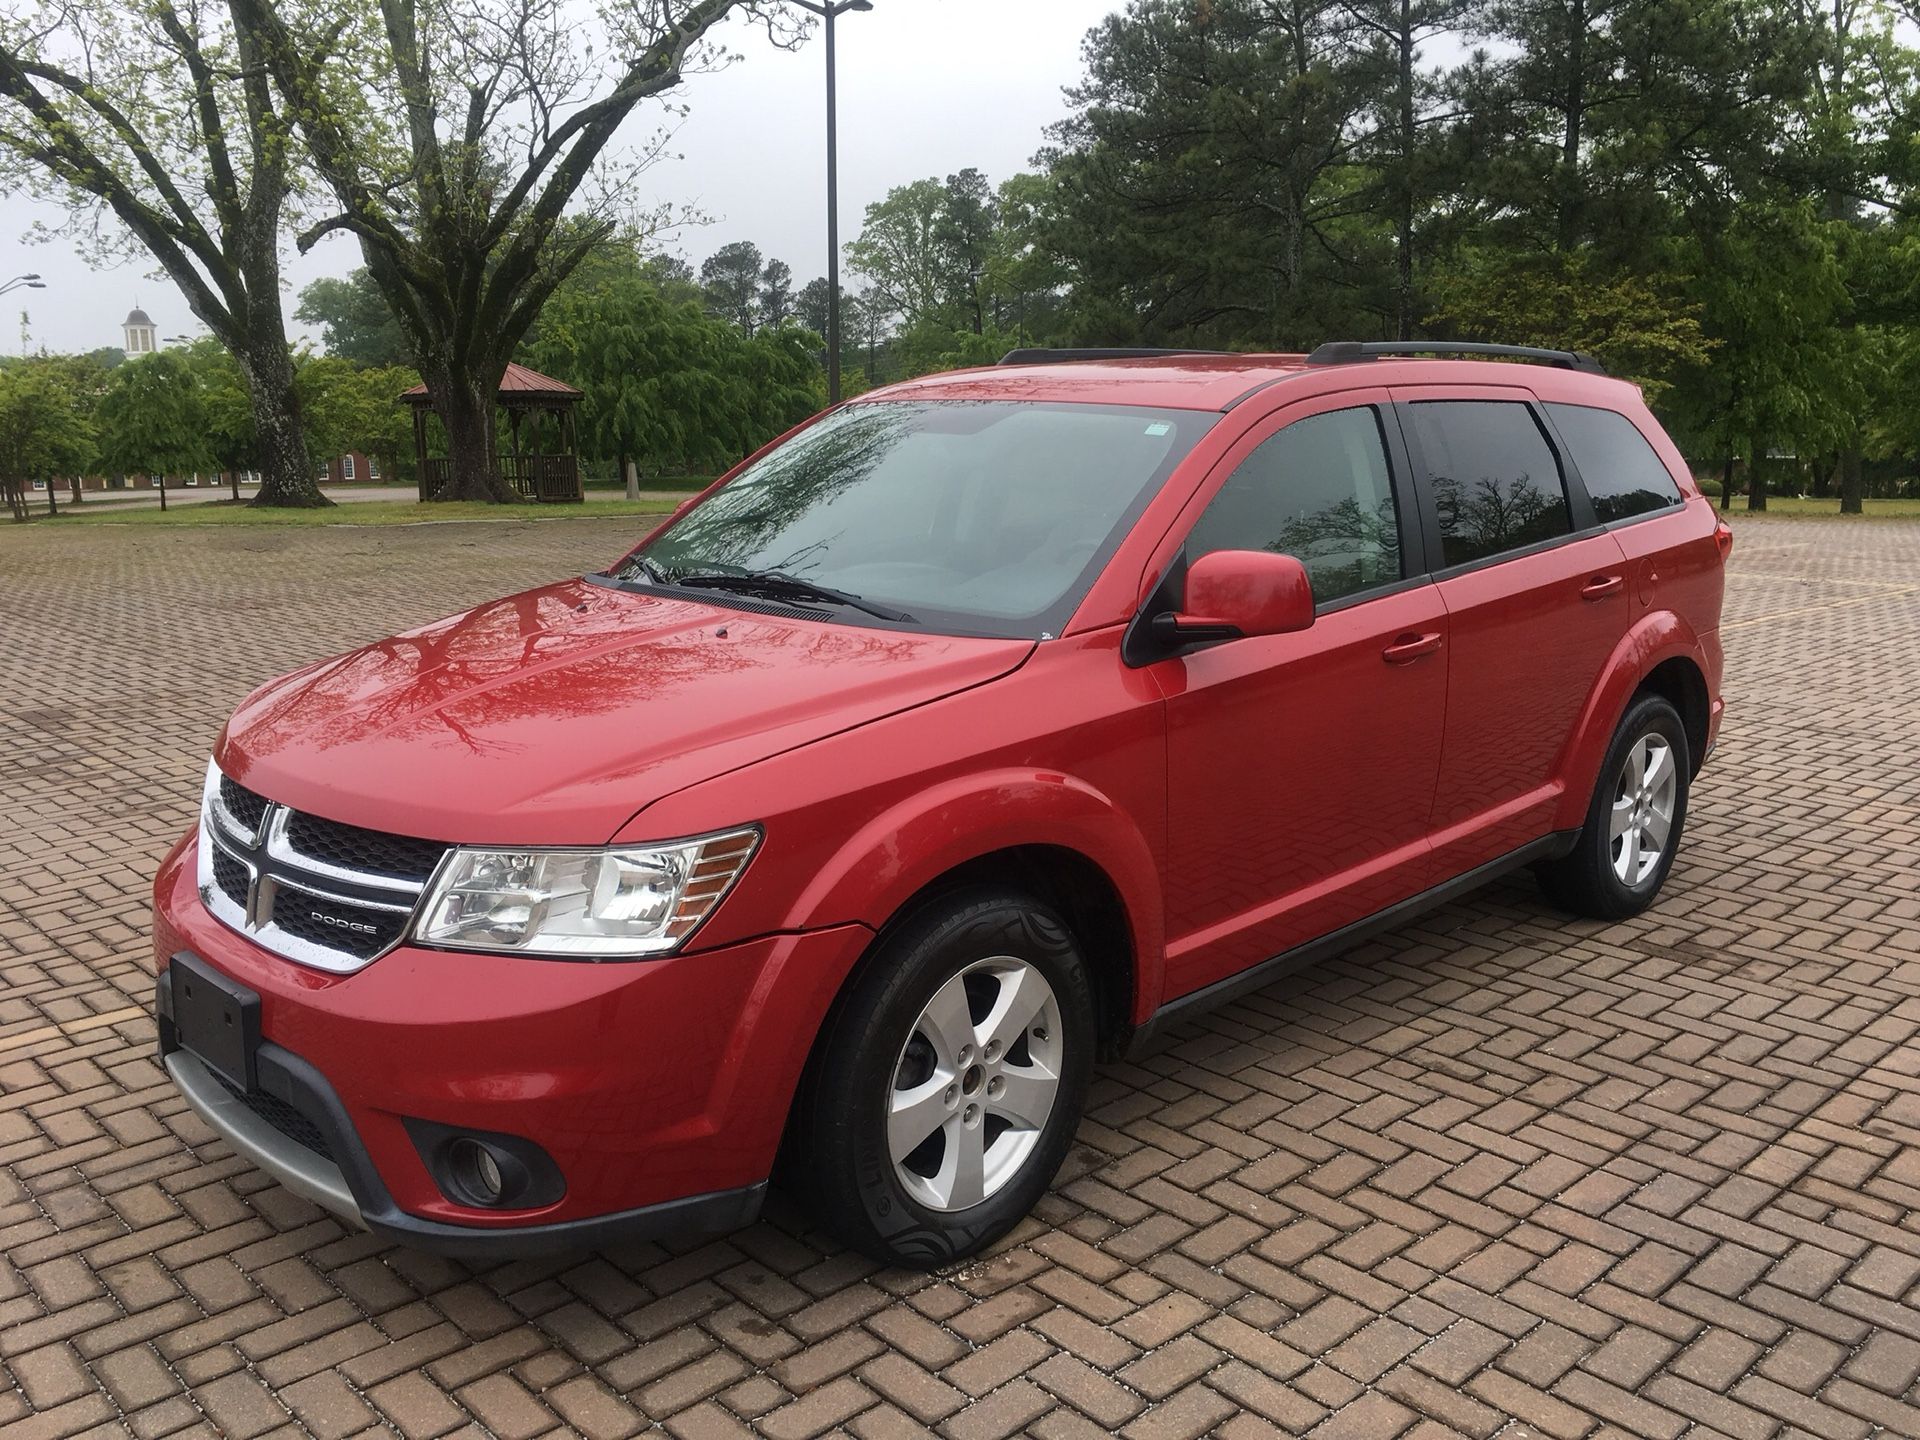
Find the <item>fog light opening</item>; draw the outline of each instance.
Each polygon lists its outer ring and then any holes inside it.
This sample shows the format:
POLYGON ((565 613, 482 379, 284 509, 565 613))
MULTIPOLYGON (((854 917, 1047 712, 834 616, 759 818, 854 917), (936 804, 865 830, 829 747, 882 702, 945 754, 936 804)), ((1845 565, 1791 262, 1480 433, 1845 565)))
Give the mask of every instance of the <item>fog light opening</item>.
POLYGON ((479 1203, 489 1206, 498 1206, 504 1197, 505 1181, 500 1162, 489 1147, 474 1139, 463 1137, 452 1142, 449 1157, 454 1178, 479 1203))

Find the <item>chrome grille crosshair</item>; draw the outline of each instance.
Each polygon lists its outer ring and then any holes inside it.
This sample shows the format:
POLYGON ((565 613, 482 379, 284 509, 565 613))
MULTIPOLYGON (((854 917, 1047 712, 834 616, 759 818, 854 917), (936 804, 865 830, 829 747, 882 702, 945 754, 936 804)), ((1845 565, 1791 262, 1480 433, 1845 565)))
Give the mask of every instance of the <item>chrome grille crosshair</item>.
POLYGON ((271 952, 303 965, 333 973, 353 973, 385 954, 405 936, 424 892, 449 847, 433 842, 373 832, 308 815, 259 797, 210 766, 200 815, 198 885, 203 902, 214 917, 271 952), (380 868, 351 862, 365 860, 380 868))

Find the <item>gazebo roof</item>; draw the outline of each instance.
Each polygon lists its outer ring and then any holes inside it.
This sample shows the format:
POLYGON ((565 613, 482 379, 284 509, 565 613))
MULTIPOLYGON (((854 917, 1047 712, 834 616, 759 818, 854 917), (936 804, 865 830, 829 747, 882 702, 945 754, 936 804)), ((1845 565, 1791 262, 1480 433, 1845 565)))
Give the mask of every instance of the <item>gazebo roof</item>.
MULTIPOLYGON (((563 382, 511 361, 506 367, 497 391, 500 402, 511 404, 514 400, 553 400, 576 401, 582 397, 583 392, 563 382)), ((404 392, 402 398, 414 404, 428 404, 428 388, 422 383, 404 392)))

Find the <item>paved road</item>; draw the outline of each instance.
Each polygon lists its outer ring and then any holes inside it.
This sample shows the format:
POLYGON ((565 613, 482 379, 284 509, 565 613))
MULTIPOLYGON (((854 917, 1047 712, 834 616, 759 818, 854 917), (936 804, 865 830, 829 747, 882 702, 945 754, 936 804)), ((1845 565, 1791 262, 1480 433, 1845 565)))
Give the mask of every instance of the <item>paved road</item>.
POLYGON ((259 677, 382 631, 616 554, 633 527, 594 523, 378 530, 0 531, 0 722, 11 737, 0 809, 0 1435, 359 1433, 621 1436, 659 1423, 676 1437, 943 1434, 947 1439, 1300 1435, 1362 1438, 1920 1436, 1920 525, 1770 522, 1740 528, 1727 633, 1732 715, 1666 900, 1645 918, 1613 926, 1566 922, 1518 878, 1188 1027, 1168 1054, 1099 1073, 1092 1114, 1057 1190, 1000 1255, 941 1277, 886 1272, 834 1249, 783 1203, 760 1226, 722 1241, 474 1271, 357 1237, 237 1161, 181 1107, 153 1062, 144 889, 157 857, 189 820, 208 744, 226 710, 259 677))

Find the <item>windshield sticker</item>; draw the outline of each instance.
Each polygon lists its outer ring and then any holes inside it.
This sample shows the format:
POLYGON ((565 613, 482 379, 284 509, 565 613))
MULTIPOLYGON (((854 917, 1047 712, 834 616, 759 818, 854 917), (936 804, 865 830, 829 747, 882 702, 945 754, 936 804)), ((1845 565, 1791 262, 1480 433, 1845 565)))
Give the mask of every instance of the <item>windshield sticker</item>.
POLYGON ((1157 437, 1167 435, 1171 430, 1171 425, 1164 422, 1157 422, 1147 425, 1145 435, 1157 437))

